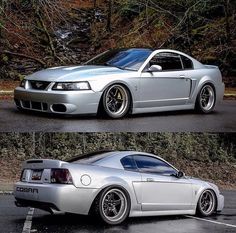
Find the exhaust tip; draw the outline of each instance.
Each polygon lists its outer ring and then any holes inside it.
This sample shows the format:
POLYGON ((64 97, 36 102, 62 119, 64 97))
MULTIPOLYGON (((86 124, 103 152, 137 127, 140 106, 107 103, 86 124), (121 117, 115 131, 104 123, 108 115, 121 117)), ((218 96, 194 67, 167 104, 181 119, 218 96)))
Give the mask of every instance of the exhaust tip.
POLYGON ((15 205, 18 207, 29 207, 26 205, 24 205, 20 203, 17 201, 15 201, 15 205))

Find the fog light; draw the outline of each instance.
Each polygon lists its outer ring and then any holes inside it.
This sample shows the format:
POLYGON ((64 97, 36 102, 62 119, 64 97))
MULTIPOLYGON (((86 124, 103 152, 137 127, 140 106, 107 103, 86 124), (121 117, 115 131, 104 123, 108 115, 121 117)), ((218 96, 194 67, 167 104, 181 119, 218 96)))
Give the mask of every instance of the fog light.
POLYGON ((63 104, 53 104, 52 106, 52 110, 55 112, 66 112, 67 110, 66 106, 63 104))

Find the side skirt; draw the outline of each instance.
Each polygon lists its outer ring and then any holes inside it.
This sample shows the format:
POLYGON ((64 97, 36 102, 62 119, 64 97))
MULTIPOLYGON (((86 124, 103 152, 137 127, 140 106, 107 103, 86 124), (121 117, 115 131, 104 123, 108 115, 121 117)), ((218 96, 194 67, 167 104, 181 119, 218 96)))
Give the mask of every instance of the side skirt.
POLYGON ((188 105, 169 106, 156 107, 142 108, 135 108, 134 106, 132 113, 133 114, 145 113, 158 112, 172 111, 183 110, 191 110, 195 108, 194 104, 190 104, 188 105))
POLYGON ((176 215, 183 215, 187 214, 191 215, 195 215, 195 210, 174 210, 172 211, 133 211, 130 213, 130 217, 134 217, 149 216, 159 216, 176 215))

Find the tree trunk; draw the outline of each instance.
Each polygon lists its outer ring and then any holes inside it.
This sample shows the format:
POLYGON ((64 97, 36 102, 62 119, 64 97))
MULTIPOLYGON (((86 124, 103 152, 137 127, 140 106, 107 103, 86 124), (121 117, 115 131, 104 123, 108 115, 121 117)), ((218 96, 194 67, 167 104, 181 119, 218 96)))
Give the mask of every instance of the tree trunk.
POLYGON ((191 32, 190 27, 191 27, 189 15, 187 17, 187 40, 188 46, 189 54, 192 55, 191 40, 191 32))
POLYGON ((96 14, 97 4, 97 0, 94 0, 93 3, 93 8, 94 16, 94 20, 96 20, 96 14))
POLYGON ((111 32, 112 31, 111 24, 112 9, 112 4, 113 6, 112 1, 113 0, 109 0, 108 5, 107 21, 107 23, 106 28, 108 32, 111 32))
POLYGON ((97 6, 97 0, 95 0, 93 1, 94 5, 94 10, 96 10, 97 6))
POLYGON ((225 0, 224 3, 225 18, 225 22, 226 38, 226 39, 228 46, 231 41, 231 37, 230 26, 229 19, 230 15, 229 10, 229 0, 225 0))

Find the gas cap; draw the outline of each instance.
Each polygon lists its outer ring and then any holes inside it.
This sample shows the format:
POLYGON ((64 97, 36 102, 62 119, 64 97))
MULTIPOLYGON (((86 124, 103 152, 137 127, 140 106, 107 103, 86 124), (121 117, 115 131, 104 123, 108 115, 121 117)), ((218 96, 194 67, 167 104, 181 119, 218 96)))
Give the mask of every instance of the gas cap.
POLYGON ((91 184, 91 177, 89 175, 85 174, 83 175, 82 175, 80 179, 81 183, 85 186, 87 186, 91 184))

